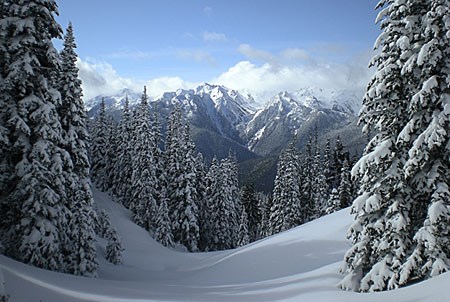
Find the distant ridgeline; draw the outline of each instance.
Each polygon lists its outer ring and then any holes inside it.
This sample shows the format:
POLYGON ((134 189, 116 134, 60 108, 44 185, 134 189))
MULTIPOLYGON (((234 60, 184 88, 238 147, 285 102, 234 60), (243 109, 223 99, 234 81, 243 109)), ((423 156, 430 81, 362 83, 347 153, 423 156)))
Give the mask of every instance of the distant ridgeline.
MULTIPOLYGON (((300 157, 305 158, 305 148, 309 140, 309 136, 316 132, 318 144, 324 148, 327 140, 336 141, 338 136, 351 158, 360 156, 368 137, 363 135, 357 126, 355 113, 360 108, 360 97, 353 91, 337 91, 326 93, 320 89, 303 89, 293 93, 282 92, 269 100, 262 107, 256 103, 251 96, 245 96, 234 90, 218 85, 203 84, 195 89, 164 93, 162 96, 149 101, 152 111, 157 111, 160 117, 161 132, 164 136, 167 128, 167 118, 176 106, 180 106, 184 118, 190 125, 190 132, 197 149, 209 164, 215 155, 220 159, 227 157, 230 149, 236 156, 239 167, 239 179, 241 184, 253 183, 256 189, 267 193, 272 191, 277 159, 281 152, 293 141, 301 153, 300 157)), ((103 97, 108 115, 119 121, 127 98, 131 109, 140 103, 140 95, 125 89, 116 95, 103 97)), ((102 97, 85 101, 91 117, 95 117, 98 113, 102 97)))

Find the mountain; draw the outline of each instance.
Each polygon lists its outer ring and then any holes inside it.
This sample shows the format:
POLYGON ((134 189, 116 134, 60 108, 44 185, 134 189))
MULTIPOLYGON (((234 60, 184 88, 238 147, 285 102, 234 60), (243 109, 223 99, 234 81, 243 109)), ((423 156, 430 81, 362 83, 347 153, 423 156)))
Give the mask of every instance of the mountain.
POLYGON ((346 238, 346 233, 353 220, 348 208, 281 233, 271 236, 236 249, 209 253, 186 253, 167 248, 152 239, 147 231, 133 223, 129 211, 105 194, 94 188, 94 198, 99 210, 105 210, 121 238, 124 249, 122 265, 113 265, 105 259, 106 240, 98 238, 97 244, 99 267, 97 278, 88 278, 44 270, 21 263, 0 254, 0 294, 10 295, 9 301, 40 301, 53 302, 70 301, 74 302, 93 301, 225 301, 233 302, 256 301, 361 302, 365 301, 404 302, 450 301, 450 272, 403 288, 384 292, 360 293, 340 290, 337 285, 344 277, 339 272, 344 256, 350 245, 346 238))
MULTIPOLYGON (((182 89, 165 93, 160 96, 150 100, 151 107, 160 113, 163 132, 165 131, 167 117, 177 104, 181 106, 185 119, 190 122, 192 136, 198 151, 202 152, 208 162, 214 156, 224 158, 230 150, 236 153, 240 168, 240 183, 254 182, 256 189, 268 192, 272 190, 278 154, 293 140, 301 151, 306 144, 310 134, 317 130, 320 145, 324 145, 327 137, 334 141, 338 135, 352 155, 361 153, 367 140, 356 126, 356 114, 360 106, 360 99, 355 92, 342 90, 338 91, 328 91, 318 88, 307 88, 292 92, 280 92, 269 100, 261 107, 249 96, 245 96, 236 91, 220 85, 213 85, 205 83, 194 89, 182 89)), ((125 89, 115 95, 104 97, 108 113, 118 119, 127 96, 132 107, 140 102, 141 95, 125 89)), ((97 97, 86 102, 91 116, 95 115, 102 97, 97 97)))
POLYGON ((317 93, 311 89, 304 89, 291 94, 287 92, 282 92, 271 99, 260 109, 255 113, 245 129, 245 134, 249 149, 259 155, 264 156, 279 154, 286 146, 293 139, 300 149, 307 144, 309 135, 317 130, 319 137, 323 136, 332 129, 343 127, 346 123, 355 119, 354 111, 348 103, 343 101, 338 103, 337 99, 325 98, 321 92, 317 93))

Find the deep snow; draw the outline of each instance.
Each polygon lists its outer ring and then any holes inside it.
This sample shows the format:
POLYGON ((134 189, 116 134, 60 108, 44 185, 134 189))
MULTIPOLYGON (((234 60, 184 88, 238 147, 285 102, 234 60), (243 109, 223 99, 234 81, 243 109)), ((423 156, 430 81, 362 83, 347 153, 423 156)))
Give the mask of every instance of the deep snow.
POLYGON ((237 301, 298 301, 313 302, 317 301, 374 302, 401 302, 450 301, 450 273, 444 274, 433 279, 394 291, 365 294, 341 291, 336 285, 342 277, 339 273, 340 264, 349 245, 344 236, 351 221, 348 209, 340 211, 286 232, 273 236, 234 250, 219 252, 193 254, 167 249, 150 238, 146 231, 131 222, 129 211, 111 200, 108 195, 94 189, 94 196, 98 207, 107 211, 111 218, 112 225, 117 228, 125 250, 123 264, 118 266, 108 263, 104 258, 106 241, 99 239, 98 248, 100 265, 98 278, 94 279, 74 276, 42 270, 19 263, 4 256, 0 256, 0 282, 3 273, 5 291, 11 296, 10 301, 29 302, 39 301, 48 302, 81 301, 237 301))

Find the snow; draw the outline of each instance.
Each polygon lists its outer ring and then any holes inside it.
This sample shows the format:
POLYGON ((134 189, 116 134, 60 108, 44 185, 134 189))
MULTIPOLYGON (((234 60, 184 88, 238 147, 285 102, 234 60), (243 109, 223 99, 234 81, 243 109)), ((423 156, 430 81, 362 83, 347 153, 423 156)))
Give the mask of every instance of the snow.
POLYGON ((125 250, 123 254, 123 264, 115 266, 105 261, 105 241, 99 238, 98 249, 100 266, 97 278, 78 277, 39 269, 18 262, 0 255, 0 276, 3 275, 5 292, 11 296, 10 301, 44 301, 48 302, 111 301, 131 302, 146 301, 335 301, 353 302, 364 301, 372 302, 441 301, 450 301, 450 273, 397 290, 387 292, 364 294, 342 291, 336 287, 342 276, 339 271, 344 254, 350 245, 345 239, 345 234, 352 220, 348 208, 290 230, 233 250, 208 253, 185 253, 166 248, 150 238, 147 232, 130 221, 130 212, 111 200, 109 196, 94 189, 94 196, 99 209, 104 209, 110 217, 111 223, 117 230, 125 250))

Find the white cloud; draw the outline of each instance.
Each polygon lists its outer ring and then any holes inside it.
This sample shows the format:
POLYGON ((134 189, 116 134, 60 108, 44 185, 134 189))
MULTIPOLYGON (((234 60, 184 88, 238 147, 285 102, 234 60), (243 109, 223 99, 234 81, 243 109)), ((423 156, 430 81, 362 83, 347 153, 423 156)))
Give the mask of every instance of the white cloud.
POLYGON ((281 52, 281 56, 286 59, 291 60, 309 60, 310 58, 309 54, 305 50, 297 48, 287 48, 281 52))
POLYGON ((232 67, 211 82, 221 84, 244 93, 250 93, 261 103, 266 101, 277 93, 283 91, 296 91, 301 88, 312 87, 318 87, 329 91, 339 89, 348 89, 362 92, 364 89, 371 75, 371 73, 368 68, 356 61, 345 64, 315 64, 300 66, 292 66, 282 65, 274 67, 271 63, 264 63, 261 65, 256 65, 248 61, 241 61, 232 67))
POLYGON ((198 83, 188 82, 178 77, 161 77, 152 79, 148 81, 121 77, 110 64, 103 62, 97 62, 93 60, 88 60, 84 61, 80 59, 76 62, 79 69, 79 77, 82 81, 83 95, 85 100, 101 95, 112 95, 118 92, 124 88, 128 88, 136 92, 141 92, 146 84, 150 97, 156 97, 165 92, 172 91, 182 88, 186 89, 194 87, 198 85, 198 83))
POLYGON ((204 41, 207 42, 226 42, 227 40, 227 38, 225 34, 221 33, 211 32, 205 31, 202 36, 204 41))
MULTIPOLYGON (((373 72, 367 68, 368 63, 373 51, 361 54, 344 63, 333 63, 322 60, 314 60, 306 51, 299 49, 287 49, 275 55, 268 52, 255 49, 243 43, 238 49, 255 59, 264 61, 256 63, 249 60, 240 61, 213 79, 203 79, 207 82, 224 85, 242 92, 252 94, 258 102, 262 103, 281 91, 294 91, 307 87, 317 87, 326 90, 346 89, 363 92, 373 72)), ((147 85, 150 96, 154 97, 169 91, 174 91, 181 88, 186 89, 195 88, 200 83, 187 81, 179 77, 159 77, 146 81, 121 77, 110 64, 93 60, 77 61, 83 85, 85 100, 100 95, 111 95, 125 88, 138 92, 142 91, 142 86, 147 85)), ((215 59, 207 53, 199 50, 182 51, 178 55, 183 58, 215 65, 215 59)))
POLYGON ((250 59, 256 59, 265 61, 269 62, 273 62, 272 63, 276 61, 276 57, 272 54, 269 52, 262 50, 256 49, 252 47, 248 44, 242 44, 238 46, 238 51, 245 56, 250 59))

